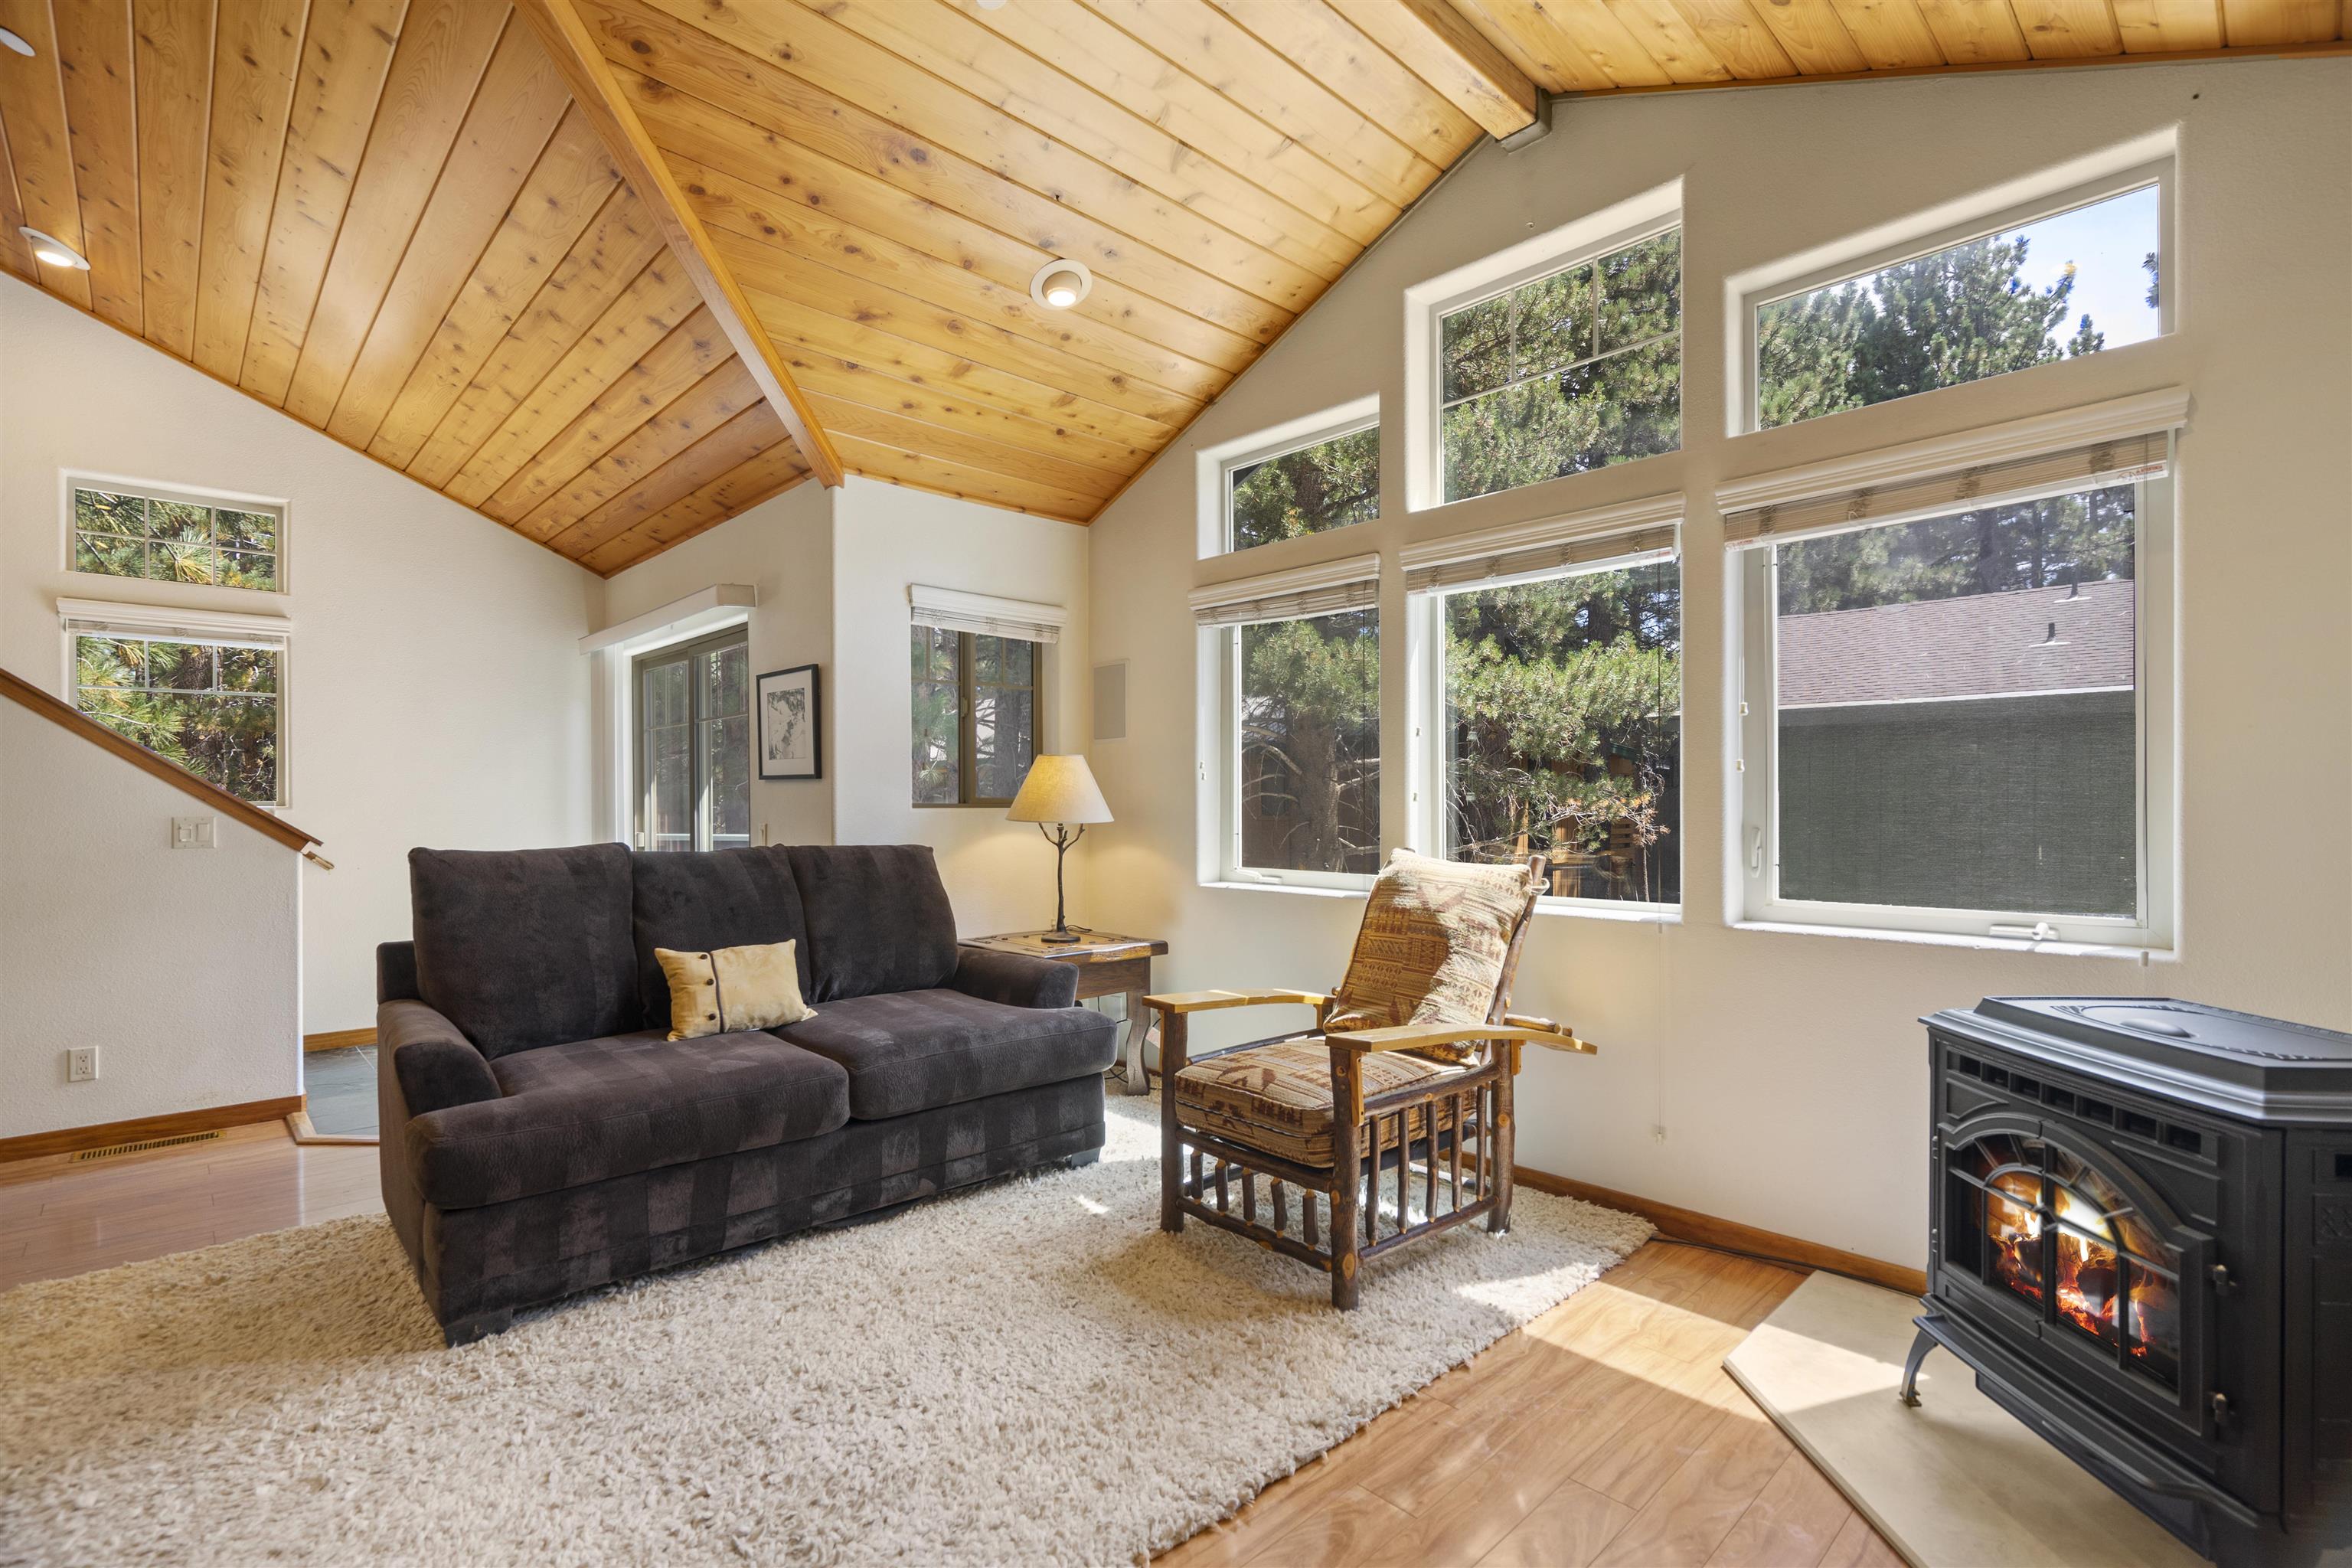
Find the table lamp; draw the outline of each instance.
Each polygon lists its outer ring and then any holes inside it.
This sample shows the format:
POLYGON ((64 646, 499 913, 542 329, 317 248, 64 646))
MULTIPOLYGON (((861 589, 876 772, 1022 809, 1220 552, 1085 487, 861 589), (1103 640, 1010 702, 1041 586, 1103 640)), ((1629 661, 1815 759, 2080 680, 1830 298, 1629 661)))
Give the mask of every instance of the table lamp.
POLYGON ((1036 756, 1008 811, 1008 820, 1038 824, 1042 835, 1056 846, 1056 916, 1054 928, 1045 935, 1051 942, 1072 942, 1078 937, 1066 922, 1063 886, 1063 861, 1068 848, 1082 837, 1086 825, 1114 820, 1083 754, 1044 754, 1036 756))

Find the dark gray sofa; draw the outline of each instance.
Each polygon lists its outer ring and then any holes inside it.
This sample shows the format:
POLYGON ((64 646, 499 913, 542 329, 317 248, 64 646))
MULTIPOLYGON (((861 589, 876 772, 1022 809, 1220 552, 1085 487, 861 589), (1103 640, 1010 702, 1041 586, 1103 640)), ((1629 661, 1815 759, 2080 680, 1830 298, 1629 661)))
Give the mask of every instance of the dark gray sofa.
POLYGON ((450 1344, 504 1330, 518 1308, 1046 1163, 1095 1159, 1104 1141, 1102 1073, 1115 1058, 1115 1024, 1073 1004, 1077 974, 1068 965, 959 948, 948 900, 928 847, 757 847, 701 854, 647 854, 601 845, 516 852, 411 851, 414 940, 378 948, 380 1152, 384 1205, 450 1344), (803 993, 818 1015, 795 1026, 669 1043, 670 999, 654 949, 704 949, 795 940, 803 993))

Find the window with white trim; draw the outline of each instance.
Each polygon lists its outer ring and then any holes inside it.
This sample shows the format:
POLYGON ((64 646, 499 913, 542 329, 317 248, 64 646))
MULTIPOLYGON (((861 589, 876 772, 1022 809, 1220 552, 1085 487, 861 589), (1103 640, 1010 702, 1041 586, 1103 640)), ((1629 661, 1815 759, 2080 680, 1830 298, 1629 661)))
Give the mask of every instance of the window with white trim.
POLYGON ((79 475, 68 476, 68 566, 73 572, 190 584, 282 592, 281 554, 286 510, 284 503, 79 475))
POLYGON ((1550 861, 1549 902, 1671 910, 1680 904, 1681 579, 1672 516, 1620 532, 1577 532, 1570 523, 1549 543, 1503 542, 1482 557, 1475 539, 1409 548, 1407 575, 1417 626, 1416 844, 1445 858, 1498 864, 1542 852, 1550 861))
POLYGON ((1061 607, 916 584, 910 586, 910 756, 912 804, 920 806, 1009 805, 1037 753, 1046 648, 1055 643, 1067 615, 1061 607))
POLYGON ((68 600, 60 602, 73 705, 123 736, 239 797, 261 805, 283 806, 287 793, 282 757, 288 632, 275 618, 203 614, 68 600))
POLYGON ((1349 888, 1367 886, 1380 863, 1381 731, 1377 557, 1193 592, 1194 615, 1202 628, 1203 774, 1204 879, 1276 885, 1349 888))
POLYGON ((1743 650, 1738 783, 1742 795, 1745 916, 1753 921, 2131 946, 2168 944, 2171 878, 2169 437, 2163 432, 1901 480, 1778 509, 1727 510, 1727 536, 1737 549, 1743 650))
POLYGON ((1376 417, 1360 426, 1265 456, 1225 465, 1226 549, 1237 551, 1370 521, 1378 515, 1380 500, 1380 434, 1376 417))
POLYGON ((2134 343, 2168 331, 2172 306, 2166 261, 2170 165, 2168 161, 2007 209, 1801 275, 1746 298, 1748 386, 1735 406, 1745 407, 1748 429, 1772 428, 2134 343))
POLYGON ((1450 502, 1680 449, 1681 248, 1679 219, 1547 266, 1541 272, 1436 308, 1437 453, 1441 500, 1450 502))

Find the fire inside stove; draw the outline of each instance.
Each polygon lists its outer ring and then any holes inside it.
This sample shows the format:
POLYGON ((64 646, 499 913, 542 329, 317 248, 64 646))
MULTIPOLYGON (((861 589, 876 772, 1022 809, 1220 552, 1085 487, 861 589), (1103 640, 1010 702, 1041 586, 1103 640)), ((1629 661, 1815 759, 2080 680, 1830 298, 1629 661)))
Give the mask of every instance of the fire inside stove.
POLYGON ((2112 1183, 2072 1154, 2040 1140, 1998 1134, 1969 1145, 1952 1173, 1979 1194, 1983 1277, 2010 1289, 2053 1321, 2064 1324, 2115 1353, 2123 1363, 2170 1387, 2177 1387, 2179 1366, 2179 1252, 2160 1240, 2148 1222, 2112 1183))

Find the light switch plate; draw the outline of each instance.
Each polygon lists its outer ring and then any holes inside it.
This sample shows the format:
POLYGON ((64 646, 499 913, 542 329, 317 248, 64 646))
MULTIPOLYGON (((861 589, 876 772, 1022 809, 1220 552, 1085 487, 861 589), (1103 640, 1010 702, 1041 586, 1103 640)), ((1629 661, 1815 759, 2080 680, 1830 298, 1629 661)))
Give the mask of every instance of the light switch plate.
POLYGON ((184 816, 173 818, 172 846, 176 848, 217 848, 216 819, 211 816, 184 816))

